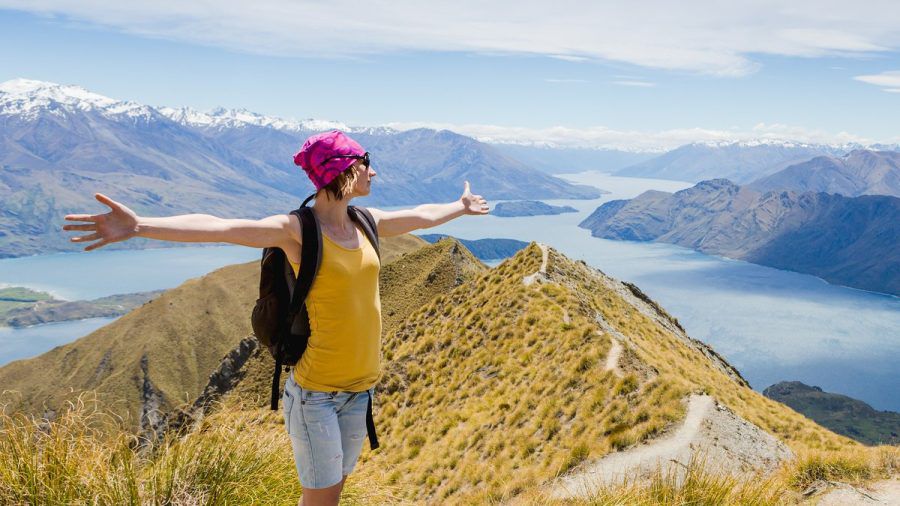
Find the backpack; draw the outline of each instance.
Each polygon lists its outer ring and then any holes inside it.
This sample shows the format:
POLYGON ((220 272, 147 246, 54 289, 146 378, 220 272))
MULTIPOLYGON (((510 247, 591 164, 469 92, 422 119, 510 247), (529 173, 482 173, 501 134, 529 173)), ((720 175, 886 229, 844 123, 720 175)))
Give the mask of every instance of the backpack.
MULTIPOLYGON (((307 346, 310 333, 309 319, 305 301, 321 263, 322 250, 321 227, 311 208, 306 205, 316 194, 307 197, 298 209, 291 211, 301 221, 302 245, 300 271, 296 279, 292 267, 282 249, 277 247, 263 248, 261 263, 259 298, 256 302, 251 315, 251 324, 256 337, 268 350, 275 360, 275 367, 272 383, 271 410, 277 410, 280 393, 280 380, 282 369, 286 372, 299 361, 307 346)), ((376 224, 370 212, 365 208, 348 205, 348 214, 352 221, 359 223, 380 259, 380 251, 376 224)), ((374 450, 379 446, 375 432, 372 410, 372 401, 370 395, 367 409, 366 422, 370 447, 374 450)))

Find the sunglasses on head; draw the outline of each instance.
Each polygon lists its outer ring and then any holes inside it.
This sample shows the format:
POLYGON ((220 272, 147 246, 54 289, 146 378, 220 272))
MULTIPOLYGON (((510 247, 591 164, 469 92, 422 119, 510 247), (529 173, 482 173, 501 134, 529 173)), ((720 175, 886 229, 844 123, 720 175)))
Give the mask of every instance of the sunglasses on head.
POLYGON ((331 160, 339 158, 347 158, 359 160, 362 160, 364 165, 367 167, 370 167, 370 163, 369 152, 367 152, 362 155, 335 155, 328 158, 323 161, 322 164, 323 166, 331 160))

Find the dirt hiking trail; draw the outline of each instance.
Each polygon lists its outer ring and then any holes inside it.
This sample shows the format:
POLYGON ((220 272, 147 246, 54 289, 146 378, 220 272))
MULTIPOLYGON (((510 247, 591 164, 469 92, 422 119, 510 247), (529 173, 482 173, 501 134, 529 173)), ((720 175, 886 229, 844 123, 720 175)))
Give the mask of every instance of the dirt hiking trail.
POLYGON ((679 479, 683 478, 684 470, 692 459, 697 459, 711 471, 735 474, 771 471, 776 469, 781 461, 792 458, 793 454, 786 446, 771 435, 739 417, 707 395, 693 395, 688 398, 687 413, 680 426, 662 437, 617 453, 610 454, 593 463, 582 466, 551 484, 548 495, 557 499, 589 497, 602 487, 620 484, 627 480, 647 479, 659 470, 678 473, 679 479))

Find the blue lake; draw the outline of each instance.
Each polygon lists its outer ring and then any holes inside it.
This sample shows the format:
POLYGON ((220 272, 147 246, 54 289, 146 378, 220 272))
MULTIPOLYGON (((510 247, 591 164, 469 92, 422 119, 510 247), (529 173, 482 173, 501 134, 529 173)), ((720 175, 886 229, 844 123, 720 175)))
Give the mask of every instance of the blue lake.
MULTIPOLYGON (((166 248, 139 250, 109 250, 99 249, 91 252, 61 253, 0 260, 0 286, 23 286, 52 293, 56 298, 67 300, 91 299, 116 294, 174 288, 189 279, 201 276, 223 266, 260 259, 261 250, 240 246, 228 245, 166 248)), ((38 325, 22 328, 0 327, 0 366, 14 360, 34 356, 84 336, 116 319, 114 318, 91 318, 82 320, 38 325)))
MULTIPOLYGON (((900 298, 827 284, 816 277, 706 255, 673 245, 602 240, 576 225, 602 203, 614 199, 633 197, 648 189, 676 191, 692 184, 661 180, 613 177, 597 171, 559 176, 572 181, 596 186, 613 192, 597 200, 546 200, 548 204, 573 206, 579 212, 552 216, 501 218, 494 216, 467 216, 418 233, 445 233, 465 239, 496 237, 543 242, 574 259, 580 259, 618 279, 634 282, 678 319, 691 335, 708 343, 735 365, 754 387, 760 390, 780 380, 797 380, 864 400, 878 409, 900 409, 900 298)), ((96 251, 88 253, 60 254, 0 260, 0 283, 49 290, 60 298, 75 299, 172 287, 225 265, 259 259, 259 250, 237 246, 217 246, 128 251, 96 251)), ((93 319, 18 329, 0 329, 0 365, 17 358, 37 354, 91 332, 112 319, 93 319)), ((473 193, 482 194, 494 205, 487 189, 472 187, 473 193)))

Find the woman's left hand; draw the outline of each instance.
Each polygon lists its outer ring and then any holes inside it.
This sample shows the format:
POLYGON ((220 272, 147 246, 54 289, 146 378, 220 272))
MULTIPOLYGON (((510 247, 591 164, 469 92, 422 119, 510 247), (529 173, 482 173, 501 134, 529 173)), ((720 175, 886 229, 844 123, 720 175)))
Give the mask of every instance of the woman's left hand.
POLYGON ((470 190, 469 182, 465 181, 464 191, 460 199, 464 206, 465 214, 487 214, 489 211, 489 207, 485 199, 480 195, 473 195, 470 190))

